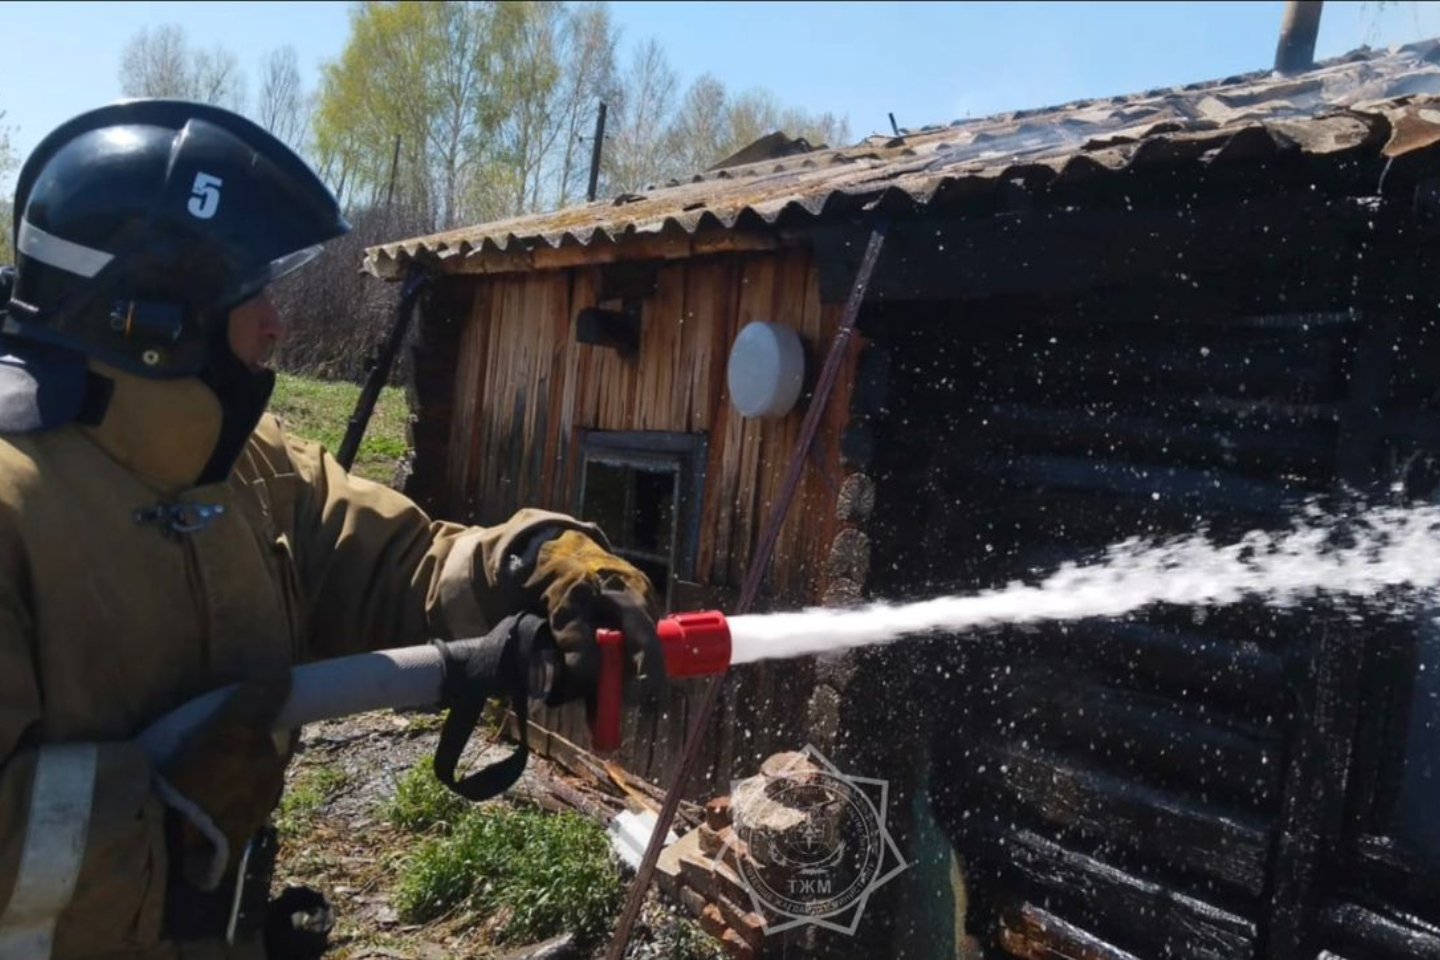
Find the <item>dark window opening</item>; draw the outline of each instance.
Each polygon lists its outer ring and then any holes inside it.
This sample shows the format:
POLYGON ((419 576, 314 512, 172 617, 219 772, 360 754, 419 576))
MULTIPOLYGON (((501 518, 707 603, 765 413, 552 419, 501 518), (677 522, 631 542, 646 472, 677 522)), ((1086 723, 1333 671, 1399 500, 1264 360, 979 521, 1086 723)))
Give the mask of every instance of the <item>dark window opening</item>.
POLYGON ((576 515, 601 526, 615 551, 651 577, 666 610, 670 610, 674 580, 694 578, 706 445, 704 436, 666 433, 587 432, 581 434, 582 472, 576 515))
POLYGON ((662 591, 670 580, 674 559, 673 520, 678 492, 678 472, 673 469, 657 468, 587 458, 585 470, 583 517, 600 525, 609 538, 616 553, 646 572, 662 591))

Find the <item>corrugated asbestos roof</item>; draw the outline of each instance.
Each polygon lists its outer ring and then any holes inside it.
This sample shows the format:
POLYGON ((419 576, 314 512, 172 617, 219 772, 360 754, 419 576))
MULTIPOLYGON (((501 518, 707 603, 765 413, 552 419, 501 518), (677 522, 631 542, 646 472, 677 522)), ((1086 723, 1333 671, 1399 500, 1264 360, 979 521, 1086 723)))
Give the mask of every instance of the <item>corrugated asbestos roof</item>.
POLYGON ((713 171, 613 199, 416 238, 368 249, 365 268, 379 277, 397 278, 411 259, 419 257, 454 269, 468 260, 547 248, 591 247, 664 232, 761 229, 880 206, 897 210, 927 205, 943 195, 1015 180, 1029 187, 1117 172, 1148 163, 1219 162, 1260 157, 1298 148, 1313 154, 1328 154, 1372 145, 1393 156, 1440 142, 1440 38, 1378 53, 1362 49, 1292 78, 1264 72, 1138 94, 994 116, 867 139, 852 147, 822 150, 713 171))

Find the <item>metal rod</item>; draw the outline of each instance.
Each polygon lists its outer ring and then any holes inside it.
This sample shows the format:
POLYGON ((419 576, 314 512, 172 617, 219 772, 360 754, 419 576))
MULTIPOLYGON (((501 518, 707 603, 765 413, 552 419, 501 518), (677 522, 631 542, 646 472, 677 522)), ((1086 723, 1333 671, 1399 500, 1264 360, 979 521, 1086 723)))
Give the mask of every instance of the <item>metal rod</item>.
MULTIPOLYGON (((872 232, 806 414, 775 506, 767 517, 766 526, 758 542, 734 614, 747 614, 754 604, 780 532, 796 491, 821 419, 845 357, 864 297, 885 240, 885 227, 877 226, 872 232)), ((606 955, 606 960, 621 960, 642 905, 685 787, 697 763, 704 730, 715 707, 725 676, 710 678, 700 708, 690 728, 680 766, 670 784, 656 824, 606 955)))
POLYGON ((607 104, 602 100, 598 106, 595 131, 592 146, 592 152, 587 192, 587 202, 593 202, 596 198, 605 130, 607 110, 607 104))
POLYGON ((421 293, 430 276, 418 263, 412 262, 402 288, 394 323, 375 354, 335 459, 348 471, 353 465, 375 406, 388 379, 421 293))
POLYGON ((900 130, 896 121, 894 113, 891 112, 888 114, 890 123, 892 128, 893 134, 897 137, 901 135, 900 130))
POLYGON ((1299 73, 1311 69, 1314 65, 1314 55, 1324 0, 1291 0, 1287 4, 1276 54, 1274 69, 1283 74, 1299 73))

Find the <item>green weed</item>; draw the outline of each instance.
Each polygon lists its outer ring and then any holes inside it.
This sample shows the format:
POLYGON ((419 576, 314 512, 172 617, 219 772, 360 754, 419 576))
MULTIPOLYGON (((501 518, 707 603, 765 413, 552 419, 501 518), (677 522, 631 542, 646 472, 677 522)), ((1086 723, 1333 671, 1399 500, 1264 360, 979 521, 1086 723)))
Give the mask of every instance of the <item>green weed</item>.
POLYGON ((406 922, 422 923, 458 910, 493 918, 498 943, 531 942, 568 931, 583 941, 593 941, 605 933, 620 905, 624 893, 604 829, 577 815, 489 805, 469 811, 450 835, 424 844, 402 873, 396 904, 406 922))
POLYGON ((427 758, 407 772, 398 785, 396 795, 386 808, 387 819, 400 828, 419 833, 427 832, 437 828, 447 833, 462 819, 469 809, 469 803, 442 785, 434 775, 432 759, 427 758))
POLYGON ((671 917, 658 928, 656 940, 664 951, 664 955, 672 960, 726 960, 728 954, 720 942, 703 931, 698 924, 687 917, 677 915, 671 917))
POLYGON ((275 816, 275 824, 282 834, 293 835, 304 828, 318 810, 335 798, 349 783, 349 776, 344 770, 329 766, 318 766, 302 772, 286 790, 275 816))

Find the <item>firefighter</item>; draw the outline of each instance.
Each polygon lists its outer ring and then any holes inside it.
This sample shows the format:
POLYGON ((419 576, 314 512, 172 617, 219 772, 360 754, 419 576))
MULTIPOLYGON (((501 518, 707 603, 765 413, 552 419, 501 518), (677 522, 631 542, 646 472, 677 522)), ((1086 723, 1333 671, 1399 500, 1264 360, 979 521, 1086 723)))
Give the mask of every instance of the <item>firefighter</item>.
POLYGON ((653 588, 642 573, 610 552, 601 530, 565 515, 529 509, 492 528, 433 521, 400 493, 347 474, 326 451, 287 435, 265 409, 275 377, 264 366, 283 329, 265 289, 349 229, 332 194, 295 153, 255 124, 215 106, 139 99, 76 116, 42 141, 20 171, 14 203, 16 266, 0 339, 0 825, 0 959, 262 957, 267 954, 257 922, 238 922, 233 906, 246 883, 238 863, 278 802, 292 745, 271 732, 295 663, 402 645, 482 635, 527 610, 547 617, 564 657, 556 702, 593 692, 596 626, 623 628, 632 646, 632 677, 650 689, 664 674, 654 634, 653 588), (189 736, 175 759, 157 770, 133 740, 155 718, 202 693, 233 682, 239 685, 220 713, 189 736))

